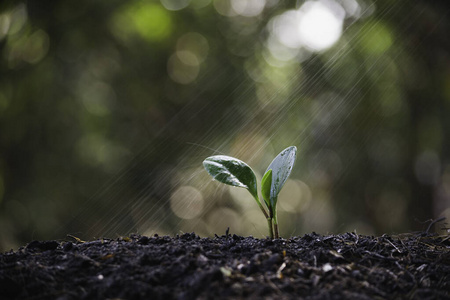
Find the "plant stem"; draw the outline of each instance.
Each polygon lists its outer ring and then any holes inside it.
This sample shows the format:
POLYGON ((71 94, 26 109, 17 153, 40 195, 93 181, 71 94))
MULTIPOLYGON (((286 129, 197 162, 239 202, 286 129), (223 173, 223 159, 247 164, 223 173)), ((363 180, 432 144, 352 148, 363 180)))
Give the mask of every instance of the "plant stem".
POLYGON ((263 207, 259 201, 258 200, 258 204, 266 219, 270 218, 269 217, 269 216, 266 211, 263 207))
MULTIPOLYGON (((267 220, 269 228, 269 235, 271 239, 273 239, 273 235, 272 218, 266 211, 259 200, 259 198, 255 197, 256 201, 257 201, 258 205, 263 213, 265 217, 267 220)), ((270 214, 270 210, 269 208, 269 212, 270 214)))
POLYGON ((269 226, 270 236, 272 240, 274 237, 274 229, 276 230, 275 233, 275 237, 276 239, 278 235, 278 231, 276 225, 275 227, 276 221, 276 216, 274 215, 273 208, 271 205, 268 209, 269 209, 269 213, 268 222, 270 222, 269 226))
POLYGON ((272 224, 272 220, 269 216, 267 219, 269 230, 269 235, 272 240, 274 237, 273 229, 272 224))
POLYGON ((278 225, 276 213, 276 208, 272 209, 274 210, 271 210, 272 219, 273 223, 273 227, 275 235, 275 238, 278 239, 279 237, 278 225))

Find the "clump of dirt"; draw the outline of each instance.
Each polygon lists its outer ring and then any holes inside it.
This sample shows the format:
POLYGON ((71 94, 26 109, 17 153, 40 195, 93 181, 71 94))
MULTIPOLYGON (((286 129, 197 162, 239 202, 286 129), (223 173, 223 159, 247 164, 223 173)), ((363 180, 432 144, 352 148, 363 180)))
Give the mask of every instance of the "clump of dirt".
POLYGON ((297 299, 301 297, 308 299, 450 299, 450 236, 436 236, 425 233, 375 237, 359 235, 352 233, 324 236, 313 233, 287 239, 259 239, 228 234, 211 238, 202 238, 192 233, 173 237, 156 235, 152 237, 133 235, 129 237, 116 239, 100 239, 88 242, 34 241, 16 251, 0 254, 0 299, 219 299, 259 298, 268 299, 297 299))

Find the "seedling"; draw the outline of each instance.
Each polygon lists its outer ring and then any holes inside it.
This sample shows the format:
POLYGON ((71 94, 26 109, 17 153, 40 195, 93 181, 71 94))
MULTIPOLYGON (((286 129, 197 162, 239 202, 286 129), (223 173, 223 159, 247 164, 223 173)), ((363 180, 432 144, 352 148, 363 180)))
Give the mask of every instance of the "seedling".
POLYGON ((247 164, 240 160, 229 156, 222 155, 212 156, 205 159, 203 164, 208 173, 217 181, 230 185, 247 189, 255 200, 267 220, 270 238, 279 238, 277 215, 276 207, 279 193, 284 185, 292 170, 296 157, 297 148, 291 145, 276 156, 267 169, 261 181, 261 194, 268 211, 264 208, 258 196, 257 187, 257 182, 256 177, 253 171, 247 164))

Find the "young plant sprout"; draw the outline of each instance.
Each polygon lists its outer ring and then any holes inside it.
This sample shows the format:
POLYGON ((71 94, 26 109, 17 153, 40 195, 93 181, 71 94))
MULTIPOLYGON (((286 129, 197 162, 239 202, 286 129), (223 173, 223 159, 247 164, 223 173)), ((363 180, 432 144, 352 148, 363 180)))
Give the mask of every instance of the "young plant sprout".
POLYGON ((229 156, 219 155, 206 158, 203 162, 203 164, 208 173, 216 180, 223 183, 237 187, 241 187, 247 189, 255 200, 267 220, 270 238, 279 238, 277 215, 276 207, 278 196, 281 190, 292 170, 296 157, 297 148, 291 145, 276 156, 267 169, 261 181, 261 194, 268 211, 263 207, 258 196, 257 187, 257 182, 256 177, 253 171, 247 164, 240 160, 229 156))

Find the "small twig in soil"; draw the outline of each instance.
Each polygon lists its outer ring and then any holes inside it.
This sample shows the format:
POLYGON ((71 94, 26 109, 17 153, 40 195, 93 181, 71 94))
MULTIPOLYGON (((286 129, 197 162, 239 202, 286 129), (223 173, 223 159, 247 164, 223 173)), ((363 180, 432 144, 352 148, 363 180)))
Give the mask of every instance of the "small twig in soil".
POLYGON ((435 220, 431 220, 431 222, 428 227, 426 231, 424 232, 428 234, 432 226, 437 223, 446 219, 446 217, 441 217, 435 220))
POLYGON ((397 251, 397 252, 401 254, 402 252, 398 247, 394 245, 391 241, 387 240, 387 242, 393 246, 397 251))
POLYGON ((69 234, 66 235, 66 236, 75 240, 76 242, 80 243, 84 243, 87 241, 84 241, 79 238, 69 234))

